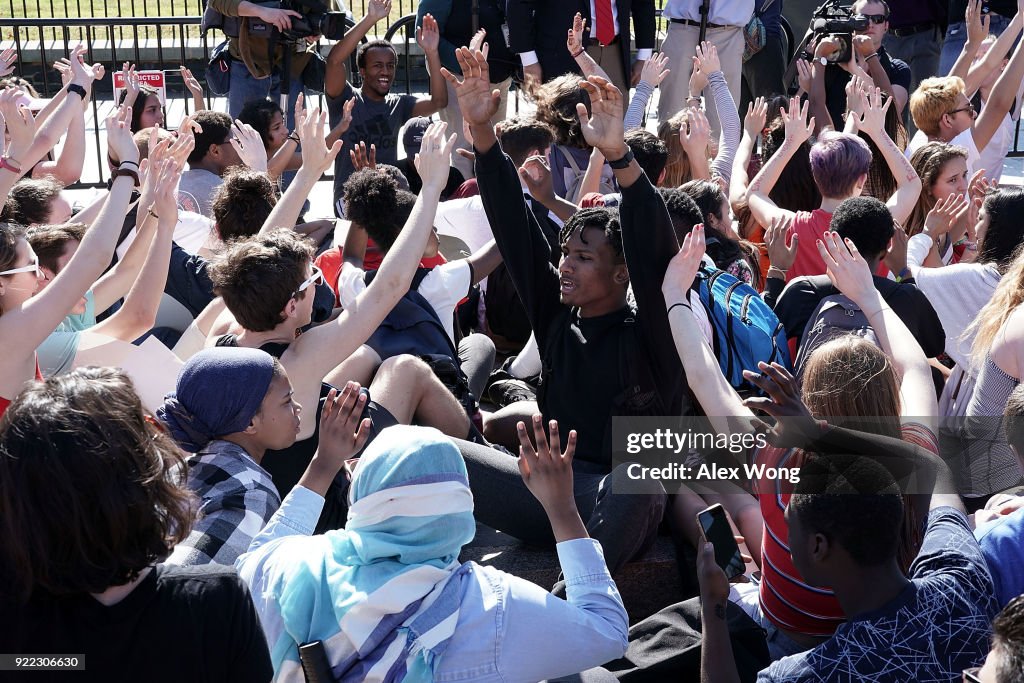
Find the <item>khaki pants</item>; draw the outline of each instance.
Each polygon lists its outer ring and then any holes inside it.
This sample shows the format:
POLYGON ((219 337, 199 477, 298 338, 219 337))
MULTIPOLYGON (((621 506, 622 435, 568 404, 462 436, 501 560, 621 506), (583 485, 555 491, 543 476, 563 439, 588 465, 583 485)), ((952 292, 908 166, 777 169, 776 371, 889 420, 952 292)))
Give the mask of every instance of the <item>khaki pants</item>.
POLYGON ((623 95, 625 104, 628 108, 629 94, 629 74, 623 73, 623 67, 621 55, 622 48, 627 37, 612 45, 603 47, 593 39, 590 45, 586 48, 587 52, 608 76, 610 81, 618 88, 623 95))
MULTIPOLYGON (((448 105, 438 113, 440 120, 448 124, 447 135, 456 134, 457 138, 455 147, 472 151, 472 147, 466 139, 463 129, 463 120, 456 93, 452 85, 448 81, 448 105)), ((492 88, 499 88, 501 95, 498 110, 490 123, 495 124, 507 117, 508 92, 511 82, 511 78, 497 84, 492 84, 492 88)), ((453 152, 452 157, 452 165, 460 171, 466 179, 475 177, 473 162, 453 152)))
MULTIPOLYGON (((671 23, 661 50, 667 55, 671 72, 660 85, 660 98, 658 112, 659 123, 667 120, 684 108, 689 86, 689 81, 699 35, 699 27, 676 23, 671 23)), ((738 27, 707 28, 706 39, 717 47, 723 73, 735 103, 740 101, 744 41, 742 28, 738 27)), ((713 139, 717 140, 720 130, 719 118, 713 102, 708 101, 705 105, 705 111, 712 129, 713 139)), ((705 97, 710 100, 710 89, 705 89, 705 97)))

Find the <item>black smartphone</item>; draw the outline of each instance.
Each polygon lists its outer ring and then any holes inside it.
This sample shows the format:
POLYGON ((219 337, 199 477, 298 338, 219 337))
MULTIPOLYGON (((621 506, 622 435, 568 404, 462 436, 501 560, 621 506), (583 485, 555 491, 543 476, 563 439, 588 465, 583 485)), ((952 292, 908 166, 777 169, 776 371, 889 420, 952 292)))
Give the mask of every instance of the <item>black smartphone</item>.
POLYGON ((714 546, 716 563, 721 567, 730 580, 744 573, 745 565, 724 509, 720 504, 715 504, 697 514, 697 520, 703 532, 704 538, 714 546))

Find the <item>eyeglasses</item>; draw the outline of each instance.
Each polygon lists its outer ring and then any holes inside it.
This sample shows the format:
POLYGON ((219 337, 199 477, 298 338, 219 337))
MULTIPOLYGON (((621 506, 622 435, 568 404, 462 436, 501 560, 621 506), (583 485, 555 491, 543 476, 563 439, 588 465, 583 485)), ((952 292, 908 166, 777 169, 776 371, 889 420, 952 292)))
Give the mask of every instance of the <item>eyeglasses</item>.
POLYGON ((37 278, 44 277, 44 274, 39 265, 39 261, 37 256, 34 252, 30 252, 31 260, 29 265, 0 272, 0 276, 11 275, 26 272, 34 272, 37 278))
POLYGON ((968 105, 967 107, 963 107, 952 110, 947 113, 951 116, 955 116, 957 113, 964 112, 969 112, 972 119, 976 117, 977 113, 972 105, 968 105))
POLYGON ((865 14, 860 16, 862 16, 877 25, 885 23, 888 19, 888 15, 882 14, 865 14))
POLYGON ((962 671, 962 677, 963 683, 981 683, 981 679, 978 675, 982 667, 973 667, 962 671))
POLYGON ((291 298, 297 298, 301 293, 312 285, 317 285, 324 284, 325 281, 322 270, 312 263, 310 277, 303 281, 296 290, 292 293, 291 298))

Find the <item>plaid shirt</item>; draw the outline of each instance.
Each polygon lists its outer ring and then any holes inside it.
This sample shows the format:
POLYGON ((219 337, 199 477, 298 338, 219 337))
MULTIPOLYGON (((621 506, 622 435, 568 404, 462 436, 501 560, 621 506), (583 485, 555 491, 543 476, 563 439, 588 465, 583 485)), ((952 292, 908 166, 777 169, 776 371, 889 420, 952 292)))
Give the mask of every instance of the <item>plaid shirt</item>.
POLYGON ((188 487, 202 499, 199 514, 188 537, 177 546, 166 562, 170 564, 183 565, 217 564, 232 565, 238 556, 246 552, 253 537, 260 532, 280 505, 280 496, 269 474, 256 463, 242 447, 228 441, 214 440, 201 451, 188 459, 188 487))

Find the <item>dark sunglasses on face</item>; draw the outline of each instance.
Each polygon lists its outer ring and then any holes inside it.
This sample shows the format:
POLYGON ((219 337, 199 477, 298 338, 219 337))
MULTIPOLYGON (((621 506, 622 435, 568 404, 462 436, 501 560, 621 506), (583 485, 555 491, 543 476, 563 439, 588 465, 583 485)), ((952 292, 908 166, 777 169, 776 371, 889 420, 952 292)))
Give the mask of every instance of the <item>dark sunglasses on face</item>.
POLYGON ((862 16, 877 25, 885 23, 888 19, 888 15, 882 14, 865 14, 860 16, 862 16))

